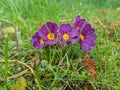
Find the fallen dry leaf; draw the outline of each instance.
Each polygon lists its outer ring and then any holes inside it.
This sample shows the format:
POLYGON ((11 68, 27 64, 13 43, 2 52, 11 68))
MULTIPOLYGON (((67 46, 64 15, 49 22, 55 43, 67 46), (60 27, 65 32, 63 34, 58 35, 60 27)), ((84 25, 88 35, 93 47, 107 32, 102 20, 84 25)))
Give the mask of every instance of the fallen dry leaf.
POLYGON ((97 77, 97 71, 96 73, 97 69, 97 64, 95 60, 91 60, 89 55, 86 55, 83 60, 83 62, 85 65, 89 74, 91 78, 95 80, 97 77))

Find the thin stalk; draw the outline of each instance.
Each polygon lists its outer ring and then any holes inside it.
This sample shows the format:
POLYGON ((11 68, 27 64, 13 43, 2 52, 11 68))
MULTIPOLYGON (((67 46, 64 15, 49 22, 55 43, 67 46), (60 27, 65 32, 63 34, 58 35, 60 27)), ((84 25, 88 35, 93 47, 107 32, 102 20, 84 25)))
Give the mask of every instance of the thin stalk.
POLYGON ((5 40, 4 55, 5 65, 5 83, 7 90, 8 88, 7 81, 8 69, 8 44, 9 38, 8 40, 8 35, 6 35, 5 40))

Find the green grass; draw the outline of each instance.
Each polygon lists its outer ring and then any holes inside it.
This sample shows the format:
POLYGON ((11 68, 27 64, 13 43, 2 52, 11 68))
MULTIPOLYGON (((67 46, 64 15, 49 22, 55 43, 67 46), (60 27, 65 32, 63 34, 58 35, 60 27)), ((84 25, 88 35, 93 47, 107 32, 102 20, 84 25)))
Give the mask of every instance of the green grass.
POLYGON ((8 41, 9 43, 8 35, 5 36, 5 41, 4 54, 5 66, 5 80, 6 88, 8 89, 7 81, 8 69, 8 63, 9 65, 8 60, 8 41))
MULTIPOLYGON (((120 84, 120 54, 119 56, 120 50, 120 25, 117 28, 109 29, 99 24, 96 18, 97 16, 104 25, 110 26, 114 26, 116 24, 120 24, 120 16, 119 17, 120 11, 115 10, 120 6, 119 0, 98 0, 100 1, 92 0, 74 0, 76 1, 68 0, 0 0, 0 59, 7 59, 11 60, 15 59, 30 65, 34 69, 36 77, 39 83, 39 88, 43 88, 43 90, 80 90, 84 90, 90 83, 94 90, 119 90, 120 84), (55 22, 59 24, 64 23, 69 23, 72 25, 71 21, 68 19, 73 19, 79 14, 83 18, 85 18, 95 29, 98 36, 96 43, 96 46, 89 54, 93 60, 97 61, 97 72, 98 76, 96 82, 91 82, 91 78, 90 78, 86 69, 83 65, 83 59, 86 53, 80 50, 78 44, 73 45, 69 45, 65 48, 61 47, 52 48, 54 47, 47 47, 42 49, 36 50, 33 47, 31 43, 31 38, 34 34, 40 27, 39 23, 41 20, 43 24, 49 21, 55 22), (6 27, 14 27, 15 31, 14 33, 9 33, 9 43, 4 37, 6 33, 2 34, 6 27), (106 60, 107 66, 102 66, 102 60, 106 60), (8 49, 8 59, 7 56, 7 51, 3 50, 4 46, 6 50, 8 49), (65 20, 64 22, 60 22, 60 20, 65 20), (8 42, 8 47, 6 46, 8 42)), ((0 64, 0 78, 9 77, 24 70, 26 68, 18 64, 12 63, 7 64, 1 63, 0 64), (8 73, 4 67, 5 65, 8 66, 8 73), (6 74, 3 74, 5 70, 6 74)), ((29 74, 24 75, 27 82, 27 90, 37 90, 37 85, 34 81, 33 75, 29 74)), ((6 82, 0 81, 0 90, 5 90, 6 84, 9 88, 16 82, 17 78, 6 82)))

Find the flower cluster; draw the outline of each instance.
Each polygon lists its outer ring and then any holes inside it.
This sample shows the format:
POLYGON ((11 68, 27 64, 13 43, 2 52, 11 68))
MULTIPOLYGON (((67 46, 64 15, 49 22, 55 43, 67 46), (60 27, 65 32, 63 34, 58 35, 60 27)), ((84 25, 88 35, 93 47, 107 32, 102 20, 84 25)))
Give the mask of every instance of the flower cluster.
POLYGON ((63 44, 70 44, 68 43, 76 44, 74 43, 79 42, 80 46, 80 48, 84 51, 89 51, 96 45, 96 41, 95 43, 97 37, 95 33, 95 31, 93 27, 84 19, 80 19, 82 18, 78 15, 76 18, 75 22, 74 20, 74 25, 72 26, 69 24, 61 24, 60 27, 55 23, 51 22, 47 22, 46 24, 42 25, 42 27, 36 32, 34 36, 32 36, 32 40, 31 41, 33 45, 36 49, 45 47, 47 45, 53 45, 58 44, 58 45, 62 43, 63 44))

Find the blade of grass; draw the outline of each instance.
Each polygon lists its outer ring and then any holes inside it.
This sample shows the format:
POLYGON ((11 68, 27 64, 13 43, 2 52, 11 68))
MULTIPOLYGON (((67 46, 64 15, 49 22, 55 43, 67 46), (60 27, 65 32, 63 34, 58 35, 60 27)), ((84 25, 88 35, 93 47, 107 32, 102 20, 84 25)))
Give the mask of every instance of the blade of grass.
POLYGON ((6 35, 5 40, 4 55, 5 65, 5 77, 4 75, 5 79, 5 83, 7 90, 8 88, 7 81, 8 69, 8 41, 9 43, 8 35, 6 35))

